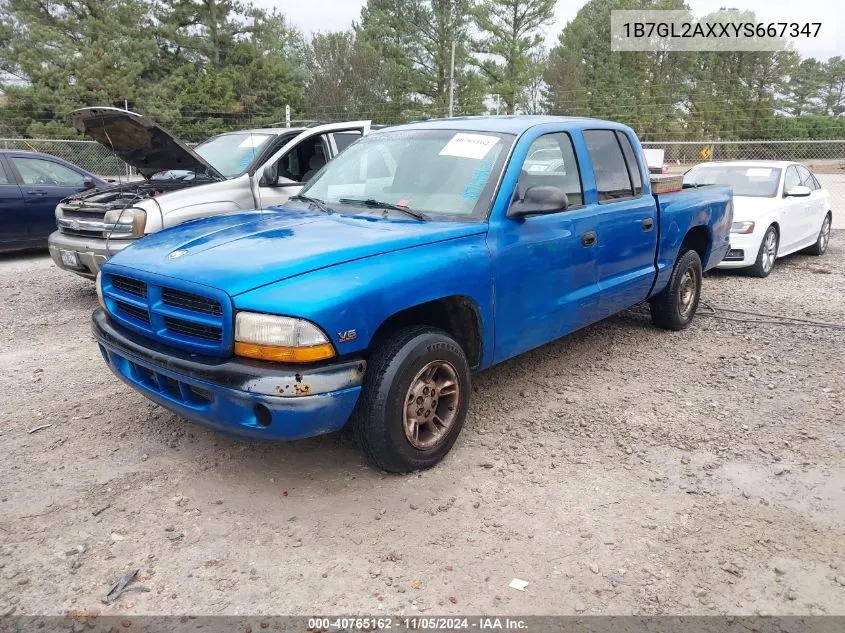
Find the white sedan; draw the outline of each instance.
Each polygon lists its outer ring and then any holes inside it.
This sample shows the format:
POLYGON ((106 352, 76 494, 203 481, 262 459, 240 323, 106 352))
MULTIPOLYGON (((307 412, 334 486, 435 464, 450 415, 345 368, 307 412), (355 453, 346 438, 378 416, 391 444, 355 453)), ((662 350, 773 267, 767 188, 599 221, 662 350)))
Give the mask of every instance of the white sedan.
POLYGON ((786 161, 737 161, 704 163, 689 170, 684 177, 684 186, 697 186, 713 184, 731 185, 733 189, 734 216, 731 231, 730 248, 719 268, 748 268, 751 274, 760 277, 769 276, 777 258, 802 250, 815 255, 823 255, 829 243, 832 219, 830 195, 804 165, 786 161))

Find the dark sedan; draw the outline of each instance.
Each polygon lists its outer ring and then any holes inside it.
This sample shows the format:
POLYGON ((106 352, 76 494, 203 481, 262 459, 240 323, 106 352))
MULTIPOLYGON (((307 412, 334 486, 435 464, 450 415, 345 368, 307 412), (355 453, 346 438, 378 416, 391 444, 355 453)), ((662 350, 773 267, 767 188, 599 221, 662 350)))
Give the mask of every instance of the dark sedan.
POLYGON ((109 186, 108 182, 73 164, 53 156, 36 152, 9 150, 0 150, 0 251, 6 251, 46 246, 48 236, 56 227, 54 212, 59 200, 90 188, 109 186))

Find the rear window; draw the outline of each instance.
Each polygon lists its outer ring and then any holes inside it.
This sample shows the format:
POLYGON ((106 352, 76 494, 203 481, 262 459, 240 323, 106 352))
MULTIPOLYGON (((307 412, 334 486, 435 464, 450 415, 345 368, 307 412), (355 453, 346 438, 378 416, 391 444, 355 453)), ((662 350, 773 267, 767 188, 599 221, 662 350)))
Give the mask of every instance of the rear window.
POLYGON ((605 202, 625 198, 629 198, 634 195, 630 177, 623 153, 614 130, 585 130, 583 134, 595 175, 599 202, 605 202))

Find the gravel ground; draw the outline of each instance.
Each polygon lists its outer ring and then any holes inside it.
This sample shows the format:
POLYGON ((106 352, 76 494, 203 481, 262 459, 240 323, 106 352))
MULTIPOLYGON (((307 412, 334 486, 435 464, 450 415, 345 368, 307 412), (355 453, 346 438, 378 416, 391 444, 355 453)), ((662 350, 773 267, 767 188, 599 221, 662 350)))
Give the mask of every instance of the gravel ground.
MULTIPOLYGON (((371 469, 343 435, 280 445, 260 445, 231 440, 189 424, 144 399, 109 374, 89 334, 89 315, 97 302, 92 284, 57 270, 44 254, 0 257, 0 614, 59 614, 72 609, 96 609, 105 614, 393 613, 468 614, 845 614, 845 331, 740 322, 700 316, 685 333, 654 330, 641 309, 634 309, 477 376, 469 420, 455 450, 438 468, 412 476, 389 476, 371 469), (135 568, 144 591, 129 591, 110 607, 100 601, 114 575, 135 568), (530 582, 524 593, 507 587, 514 577, 530 582)), ((828 254, 821 259, 800 255, 781 260, 768 280, 716 272, 705 280, 704 299, 715 306, 845 324, 845 231, 835 231, 828 254)))

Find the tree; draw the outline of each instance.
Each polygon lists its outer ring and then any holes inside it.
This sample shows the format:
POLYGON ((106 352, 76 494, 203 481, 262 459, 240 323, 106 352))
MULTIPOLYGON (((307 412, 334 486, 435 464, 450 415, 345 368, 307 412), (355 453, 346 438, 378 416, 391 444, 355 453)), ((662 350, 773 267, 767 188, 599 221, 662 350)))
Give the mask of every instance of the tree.
POLYGON ((794 116, 816 113, 824 107, 821 101, 821 93, 825 78, 825 64, 813 58, 809 58, 801 61, 795 68, 786 85, 787 94, 781 105, 781 109, 794 116))
POLYGON ((500 94, 510 114, 514 113, 522 98, 524 88, 539 74, 539 68, 533 56, 541 48, 543 39, 540 30, 552 21, 556 0, 483 0, 476 7, 474 12, 476 23, 481 35, 478 50, 484 55, 479 64, 482 73, 488 78, 492 92, 500 94))
POLYGON ((0 53, 0 67, 8 74, 1 86, 7 97, 2 116, 17 133, 30 135, 73 136, 73 129, 60 122, 67 112, 84 105, 107 105, 123 107, 125 100, 133 101, 143 94, 155 67, 156 50, 152 34, 153 25, 148 6, 140 0, 101 0, 97 2, 77 2, 73 0, 10 0, 0 5, 0 37, 9 37, 0 53))
POLYGON ((824 113, 837 117, 845 113, 845 58, 836 56, 828 59, 825 65, 823 73, 824 77, 822 92, 822 98, 824 113))
POLYGON ((358 38, 368 43, 382 58, 382 68, 386 93, 384 99, 394 105, 395 115, 401 117, 401 113, 432 114, 443 117, 449 110, 451 58, 453 43, 455 48, 455 83, 469 89, 471 50, 469 32, 471 24, 471 0, 369 0, 362 10, 361 23, 355 26, 358 38))
POLYGON ((380 71, 380 59, 377 52, 367 43, 357 38, 355 32, 351 31, 320 33, 313 36, 308 50, 307 63, 308 74, 307 95, 307 109, 309 116, 322 120, 345 120, 363 118, 379 118, 384 95, 383 78, 380 71))
POLYGON ((643 139, 680 135, 685 112, 684 107, 692 54, 662 51, 652 52, 625 52, 609 53, 611 11, 619 9, 665 9, 682 10, 686 8, 681 0, 589 0, 559 35, 557 46, 553 48, 545 75, 548 106, 552 113, 607 118, 624 122, 635 128, 643 139))

